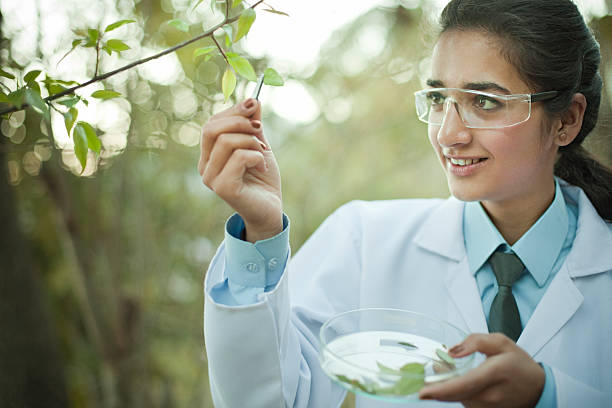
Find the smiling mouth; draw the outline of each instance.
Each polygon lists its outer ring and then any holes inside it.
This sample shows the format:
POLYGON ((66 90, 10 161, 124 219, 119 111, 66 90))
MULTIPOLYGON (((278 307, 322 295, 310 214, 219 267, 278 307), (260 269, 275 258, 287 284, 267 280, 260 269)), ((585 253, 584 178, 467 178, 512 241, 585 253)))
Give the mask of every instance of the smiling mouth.
POLYGON ((465 159, 461 159, 449 158, 447 156, 447 160, 449 160, 453 165, 460 166, 467 166, 471 165, 487 160, 486 158, 465 159))

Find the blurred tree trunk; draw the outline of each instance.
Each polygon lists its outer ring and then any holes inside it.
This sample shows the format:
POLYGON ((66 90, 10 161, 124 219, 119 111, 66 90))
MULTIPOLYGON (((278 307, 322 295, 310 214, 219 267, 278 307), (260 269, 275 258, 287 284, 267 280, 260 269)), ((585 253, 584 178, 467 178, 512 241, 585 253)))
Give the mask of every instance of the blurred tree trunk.
MULTIPOLYGON (((10 408, 68 407, 68 398, 62 360, 60 356, 45 293, 42 289, 40 275, 34 265, 30 246, 19 225, 15 192, 9 183, 8 164, 8 139, 0 132, 0 339, 0 396, 1 406, 10 408)), ((4 39, 0 36, 0 46, 6 46, 4 39)), ((0 13, 0 34, 2 26, 2 17, 0 13)))
POLYGON ((41 287, 40 277, 34 267, 28 242, 19 227, 15 193, 9 184, 7 155, 8 139, 0 134, 0 227, 0 297, 0 399, 3 407, 29 408, 44 407, 68 407, 68 401, 62 363, 53 331, 45 295, 41 287))

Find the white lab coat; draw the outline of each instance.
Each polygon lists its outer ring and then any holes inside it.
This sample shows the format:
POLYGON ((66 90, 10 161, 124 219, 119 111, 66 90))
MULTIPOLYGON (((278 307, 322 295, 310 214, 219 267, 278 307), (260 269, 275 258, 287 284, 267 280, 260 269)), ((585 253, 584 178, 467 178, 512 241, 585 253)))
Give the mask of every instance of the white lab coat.
MULTIPOLYGON (((211 387, 215 404, 219 408, 338 407, 345 394, 341 387, 331 382, 321 370, 317 357, 319 327, 324 321, 337 313, 358 308, 383 307, 417 311, 445 320, 467 332, 488 333, 484 312, 475 280, 468 268, 462 225, 463 203, 453 198, 445 200, 399 200, 372 202, 352 202, 340 208, 325 221, 288 264, 288 269, 275 289, 261 296, 261 302, 252 305, 231 307, 215 303, 208 293, 211 287, 224 280, 224 245, 220 247, 208 270, 205 283, 205 337, 211 387)), ((612 226, 601 219, 582 190, 561 181, 564 198, 578 206, 577 232, 572 249, 532 315, 517 343, 537 361, 552 367, 556 384, 558 407, 612 407, 612 226)), ((357 395, 357 407, 386 407, 395 406, 357 395)), ((433 405, 449 406, 435 401, 433 405)))

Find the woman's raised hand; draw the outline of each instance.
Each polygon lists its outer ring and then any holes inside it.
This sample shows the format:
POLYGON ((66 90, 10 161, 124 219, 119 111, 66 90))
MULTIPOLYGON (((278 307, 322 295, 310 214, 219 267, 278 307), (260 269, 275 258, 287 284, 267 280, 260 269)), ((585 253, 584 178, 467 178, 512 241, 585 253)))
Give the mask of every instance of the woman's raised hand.
POLYGON ((256 99, 248 99, 243 102, 212 116, 204 126, 201 141, 201 152, 198 169, 204 183, 233 208, 244 219, 246 230, 246 239, 251 242, 272 237, 282 231, 282 200, 280 174, 275 158, 264 136, 261 121, 261 107, 256 99))

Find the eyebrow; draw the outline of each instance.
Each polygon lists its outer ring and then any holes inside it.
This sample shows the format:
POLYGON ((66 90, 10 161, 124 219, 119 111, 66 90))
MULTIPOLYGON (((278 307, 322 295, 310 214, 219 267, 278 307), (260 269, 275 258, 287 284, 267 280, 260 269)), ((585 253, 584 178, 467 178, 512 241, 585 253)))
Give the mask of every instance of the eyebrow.
MULTIPOLYGON (((463 89, 467 89, 481 91, 493 91, 493 90, 508 94, 512 94, 509 90, 505 88, 500 85, 493 82, 472 82, 468 83, 464 83, 462 87, 463 89)), ((443 81, 434 79, 428 79, 426 82, 427 85, 434 88, 440 88, 445 87, 443 81)))

